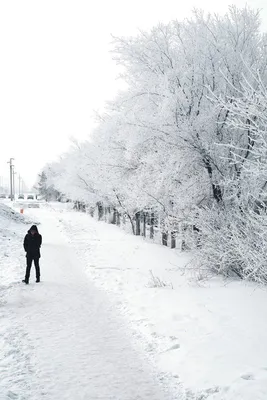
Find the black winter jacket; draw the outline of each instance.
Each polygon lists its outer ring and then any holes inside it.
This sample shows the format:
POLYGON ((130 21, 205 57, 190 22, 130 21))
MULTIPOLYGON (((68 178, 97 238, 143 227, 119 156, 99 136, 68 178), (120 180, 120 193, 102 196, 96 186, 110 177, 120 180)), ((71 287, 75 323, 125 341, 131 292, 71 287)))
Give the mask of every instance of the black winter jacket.
POLYGON ((42 242, 42 237, 39 233, 37 228, 36 225, 33 225, 25 236, 23 246, 24 244, 25 253, 26 251, 28 257, 29 256, 35 258, 40 258, 40 249, 42 242), (36 232, 33 236, 31 233, 32 230, 36 232))

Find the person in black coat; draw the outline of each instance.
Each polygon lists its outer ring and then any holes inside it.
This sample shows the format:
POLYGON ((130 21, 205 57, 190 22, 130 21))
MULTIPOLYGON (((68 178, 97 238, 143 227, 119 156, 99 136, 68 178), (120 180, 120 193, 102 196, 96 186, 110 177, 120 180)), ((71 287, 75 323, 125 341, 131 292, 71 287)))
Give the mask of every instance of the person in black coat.
POLYGON ((34 261, 35 268, 36 272, 36 283, 40 282, 40 271, 39 260, 41 256, 40 253, 40 248, 42 244, 42 236, 39 234, 38 229, 36 225, 32 225, 25 237, 23 245, 26 253, 26 257, 27 263, 25 278, 23 281, 26 284, 30 283, 29 282, 31 266, 32 266, 32 261, 34 261))

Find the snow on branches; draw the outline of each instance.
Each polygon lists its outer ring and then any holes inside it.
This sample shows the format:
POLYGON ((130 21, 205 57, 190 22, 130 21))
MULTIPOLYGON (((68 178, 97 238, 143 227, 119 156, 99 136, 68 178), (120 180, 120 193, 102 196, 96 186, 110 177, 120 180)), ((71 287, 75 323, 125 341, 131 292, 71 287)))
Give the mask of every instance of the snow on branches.
MULTIPOLYGON (((54 187, 74 201, 82 201, 92 205, 98 202, 109 205, 132 219, 139 210, 151 209, 161 216, 165 228, 172 229, 184 218, 189 219, 201 238, 197 243, 200 263, 220 272, 220 267, 214 264, 217 251, 225 272, 230 270, 232 265, 240 276, 256 278, 259 274, 252 271, 244 263, 238 248, 243 249, 251 242, 254 249, 249 262, 253 263, 253 256, 257 258, 257 271, 261 271, 261 266, 265 261, 257 252, 256 238, 258 234, 259 213, 265 216, 265 208, 267 180, 266 175, 266 67, 267 55, 266 36, 260 32, 259 13, 248 8, 240 9, 231 6, 226 16, 206 15, 201 11, 195 11, 190 19, 161 24, 146 32, 141 32, 137 37, 123 38, 114 38, 114 57, 124 70, 123 77, 127 83, 127 89, 109 103, 98 127, 87 142, 81 144, 64 156, 59 163, 53 165, 54 174, 50 174, 54 187)), ((265 249, 265 237, 262 230, 261 243, 265 249)))

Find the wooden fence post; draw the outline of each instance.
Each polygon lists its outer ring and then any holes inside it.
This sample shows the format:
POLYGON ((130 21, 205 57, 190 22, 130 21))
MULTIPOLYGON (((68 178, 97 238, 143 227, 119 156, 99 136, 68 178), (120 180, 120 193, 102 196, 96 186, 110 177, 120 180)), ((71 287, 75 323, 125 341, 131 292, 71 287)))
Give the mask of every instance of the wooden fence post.
POLYGON ((121 216, 119 212, 118 211, 117 209, 116 212, 116 223, 119 227, 121 223, 120 216, 121 216))
POLYGON ((171 248, 176 248, 176 231, 171 231, 171 248))
POLYGON ((103 218, 104 213, 103 206, 100 201, 99 203, 98 201, 97 205, 98 209, 98 220, 102 220, 103 218))
POLYGON ((162 233, 162 245, 167 246, 168 244, 168 232, 164 231, 162 233))
POLYGON ((110 216, 111 212, 111 208, 109 205, 107 208, 107 219, 108 223, 111 223, 111 217, 110 216))

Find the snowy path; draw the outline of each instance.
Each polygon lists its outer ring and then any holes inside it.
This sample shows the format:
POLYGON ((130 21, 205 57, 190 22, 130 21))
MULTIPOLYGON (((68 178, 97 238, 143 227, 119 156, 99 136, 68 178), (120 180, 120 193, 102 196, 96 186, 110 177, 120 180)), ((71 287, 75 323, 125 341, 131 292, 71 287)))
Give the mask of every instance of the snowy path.
POLYGON ((4 356, 0 361, 0 400, 16 399, 25 400, 98 400, 123 400, 146 399, 153 400, 168 399, 156 382, 147 361, 135 350, 123 318, 118 315, 104 292, 98 289, 88 281, 83 268, 77 260, 74 251, 58 228, 55 216, 49 211, 41 210, 38 217, 43 224, 39 227, 44 239, 41 263, 41 274, 45 275, 45 281, 38 286, 35 282, 34 270, 32 270, 30 285, 16 284, 10 289, 6 304, 0 306, 0 342, 4 356))
POLYGON ((109 224, 99 222, 82 213, 64 212, 59 205, 54 205, 60 229, 64 231, 75 248, 79 259, 84 261, 87 274, 97 287, 105 289, 131 323, 139 342, 156 364, 165 384, 173 387, 174 393, 182 393, 181 398, 191 400, 266 400, 267 386, 267 347, 265 338, 267 329, 266 315, 267 293, 266 288, 260 288, 253 284, 238 281, 226 282, 219 278, 196 284, 189 271, 185 273, 183 266, 188 260, 188 256, 127 234, 123 230, 109 224), (167 286, 161 289, 150 284, 150 273, 151 269, 155 276, 166 282, 167 286))
POLYGON ((147 399, 198 400, 266 400, 267 386, 267 346, 266 342, 267 320, 264 316, 267 311, 267 289, 248 282, 224 281, 218 277, 205 282, 195 283, 190 272, 183 267, 188 260, 188 255, 179 253, 126 233, 115 226, 94 220, 87 214, 65 210, 62 204, 52 204, 45 208, 24 212, 33 221, 40 219, 41 223, 40 230, 44 238, 41 263, 43 283, 35 284, 34 273, 29 287, 19 282, 25 271, 24 254, 21 245, 26 226, 9 217, 0 219, 0 400, 78 400, 82 399, 123 400, 147 399), (167 284, 163 288, 151 284, 151 272, 167 284), (163 387, 171 394, 162 393, 163 387))

